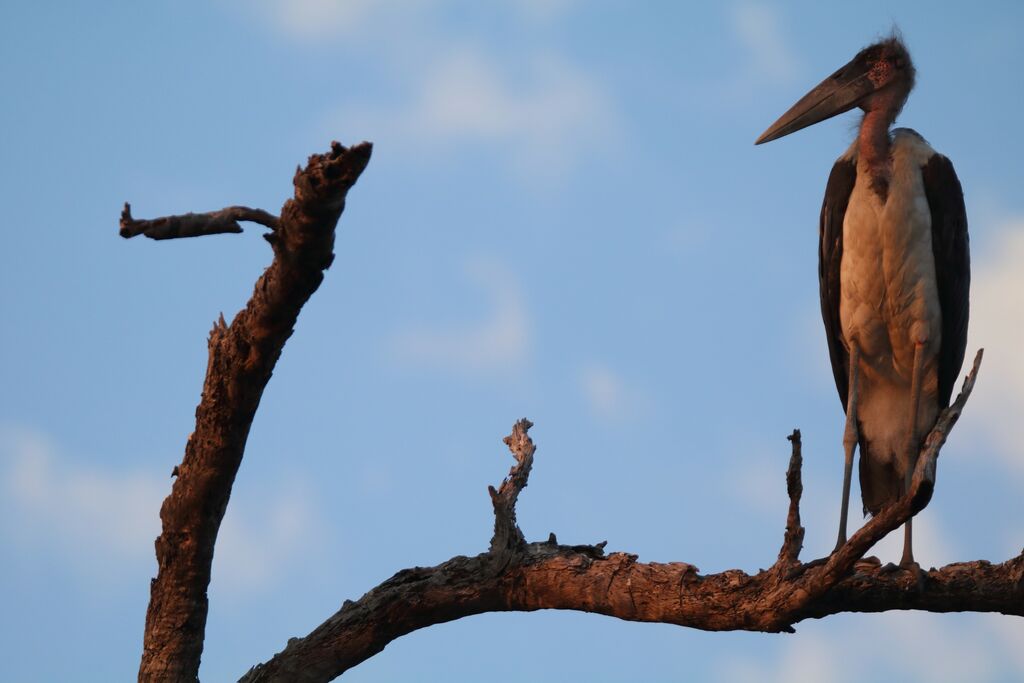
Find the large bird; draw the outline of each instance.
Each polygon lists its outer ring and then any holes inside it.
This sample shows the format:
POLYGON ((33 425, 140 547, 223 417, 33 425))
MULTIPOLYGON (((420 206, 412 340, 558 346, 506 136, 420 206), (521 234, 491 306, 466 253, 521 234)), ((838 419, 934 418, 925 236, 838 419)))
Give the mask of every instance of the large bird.
MULTIPOLYGON (((967 335, 970 270, 967 222, 961 185, 948 158, 934 151, 918 132, 904 128, 890 130, 914 85, 915 71, 908 51, 899 37, 891 37, 861 50, 852 60, 814 88, 759 137, 755 144, 768 142, 859 106, 864 112, 856 140, 835 163, 828 180, 820 220, 819 276, 821 308, 836 387, 846 412, 844 481, 837 549, 845 543, 854 446, 860 445, 859 471, 864 513, 876 514, 900 497, 908 488, 923 439, 948 403, 963 361, 967 335)), ((901 566, 913 566, 912 523, 906 522, 901 566)))

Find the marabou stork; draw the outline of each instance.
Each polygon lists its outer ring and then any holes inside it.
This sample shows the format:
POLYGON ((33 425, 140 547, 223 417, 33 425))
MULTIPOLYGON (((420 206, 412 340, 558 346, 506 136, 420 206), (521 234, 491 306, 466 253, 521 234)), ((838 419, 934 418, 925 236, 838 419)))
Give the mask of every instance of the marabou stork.
MULTIPOLYGON (((967 223, 961 185, 948 158, 934 151, 919 133, 906 128, 890 129, 914 85, 915 71, 905 45, 895 36, 864 48, 849 62, 809 92, 757 139, 756 144, 771 141, 856 107, 865 111, 856 140, 836 162, 828 179, 820 219, 819 279, 821 308, 835 382, 846 413, 844 480, 837 549, 845 543, 854 446, 860 445, 859 471, 864 513, 876 514, 907 490, 923 439, 948 403, 965 354, 970 273, 967 223)), ((913 567, 912 527, 906 522, 902 566, 913 567)))

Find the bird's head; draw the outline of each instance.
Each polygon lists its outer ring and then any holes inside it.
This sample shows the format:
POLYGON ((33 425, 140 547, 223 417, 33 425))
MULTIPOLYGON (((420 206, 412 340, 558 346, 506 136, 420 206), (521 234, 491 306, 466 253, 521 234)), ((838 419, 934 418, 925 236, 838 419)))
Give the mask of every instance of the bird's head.
POLYGON ((760 144, 774 140, 857 107, 867 111, 882 109, 890 113, 893 120, 901 108, 914 84, 915 71, 909 52, 898 36, 893 36, 861 50, 852 60, 828 77, 804 96, 758 138, 755 144, 760 144))

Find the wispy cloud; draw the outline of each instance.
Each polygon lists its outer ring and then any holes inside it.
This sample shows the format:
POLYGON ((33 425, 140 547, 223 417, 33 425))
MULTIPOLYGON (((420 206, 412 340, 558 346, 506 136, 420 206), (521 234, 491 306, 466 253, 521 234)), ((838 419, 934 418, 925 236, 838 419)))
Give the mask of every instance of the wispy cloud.
MULTIPOLYGON (((252 2, 236 3, 240 9, 254 10, 261 15, 268 27, 281 33, 288 37, 300 40, 336 39, 339 35, 349 35, 369 28, 375 30, 381 27, 381 17, 400 9, 397 3, 372 0, 256 0, 252 2)), ((406 12, 413 12, 428 4, 421 0, 403 0, 406 12)))
POLYGON ((19 524, 6 530, 25 544, 42 544, 66 553, 71 560, 98 567, 106 564, 109 557, 120 558, 140 557, 152 552, 152 542, 160 531, 159 507, 168 484, 138 472, 103 471, 60 458, 52 444, 44 435, 25 429, 5 426, 0 432, 3 491, 6 504, 14 508, 19 524))
POLYGON ((487 293, 490 301, 489 309, 484 316, 476 320, 445 324, 430 323, 408 329, 395 336, 391 345, 396 358, 402 363, 435 369, 448 370, 474 375, 506 372, 521 367, 529 357, 531 346, 531 325, 519 283, 514 273, 496 261, 477 258, 465 263, 465 273, 468 280, 487 293))
MULTIPOLYGON (((4 536, 31 552, 56 553, 65 559, 69 571, 91 578, 109 575, 111 568, 125 562, 135 565, 154 561, 153 542, 160 532, 159 509, 171 486, 171 480, 136 470, 101 467, 70 458, 60 452, 45 435, 23 428, 4 426, 0 432, 0 493, 8 521, 2 528, 4 536)), ((295 552, 315 535, 313 527, 316 517, 306 488, 295 482, 279 487, 275 493, 262 497, 259 506, 236 500, 229 509, 219 537, 213 578, 231 594, 262 588, 279 579, 295 552)))
POLYGON ((818 624, 810 622, 797 626, 798 636, 787 638, 774 662, 740 656, 722 664, 719 679, 742 683, 753 681, 768 683, 826 681, 842 683, 864 680, 924 680, 935 683, 975 680, 1012 679, 1021 672, 1021 659, 1018 654, 1020 630, 1006 627, 1009 618, 984 615, 959 615, 955 617, 917 612, 864 616, 859 619, 871 619, 870 629, 852 619, 818 624))
POLYGON ((540 23, 549 23, 561 18, 570 12, 572 8, 579 4, 578 0, 511 0, 510 5, 528 20, 540 23))
POLYGON ((449 52, 411 76, 401 100, 384 105, 347 104, 331 116, 328 124, 334 131, 340 118, 346 129, 357 129, 380 145, 416 150, 463 149, 483 146, 498 157, 508 159, 516 171, 525 176, 551 179, 569 170, 590 151, 601 148, 614 131, 616 118, 611 102, 595 79, 553 54, 533 54, 514 67, 498 64, 480 49, 465 47, 449 52))
POLYGON ((1024 270, 1020 265, 1024 260, 1024 218, 1004 223, 992 241, 992 249, 983 254, 976 254, 972 269, 971 313, 967 363, 978 347, 985 347, 984 366, 965 418, 965 424, 978 426, 983 432, 980 436, 991 442, 1001 463, 1019 475, 1024 476, 1024 460, 1021 456, 1021 445, 1024 441, 1024 422, 1019 418, 1024 412, 1024 336, 1024 270))
POLYGON ((798 74, 798 61, 790 50, 778 11, 766 5, 751 3, 741 3, 732 8, 731 23, 735 35, 748 56, 747 67, 748 75, 759 77, 777 83, 784 83, 793 80, 798 74))
POLYGON ((219 536, 212 577, 214 587, 229 593, 239 594, 266 589, 280 580, 291 566, 296 566, 299 557, 307 557, 317 546, 316 540, 323 537, 309 486, 296 478, 276 484, 274 492, 263 498, 262 504, 254 505, 243 499, 227 510, 219 536))
POLYGON ((729 7, 728 20, 733 41, 743 58, 733 73, 721 81, 708 86, 709 99, 718 106, 734 107, 743 102, 749 102, 766 88, 793 83, 800 75, 800 63, 790 48, 780 10, 765 4, 752 2, 743 2, 729 7))
MULTIPOLYGON (((412 29, 458 5, 451 0, 246 0, 234 3, 240 11, 256 11, 270 28, 290 38, 303 41, 336 39, 339 35, 368 34, 374 38, 392 36, 397 24, 412 29)), ((577 4, 577 0, 507 0, 491 5, 492 10, 506 10, 510 15, 532 23, 549 23, 561 19, 577 4)))
POLYGON ((650 406, 650 400, 640 391, 626 382, 622 376, 603 364, 589 364, 580 371, 580 386, 589 408, 596 417, 606 420, 623 420, 635 418, 646 412, 650 406))
MULTIPOLYGON (((547 46, 531 44, 512 53, 489 47, 486 35, 451 22, 457 3, 448 0, 258 0, 251 3, 227 0, 238 13, 256 13, 271 30, 298 42, 330 45, 342 37, 348 44, 359 43, 366 66, 374 70, 376 85, 372 92, 350 89, 340 95, 341 103, 320 117, 324 135, 336 135, 339 130, 358 131, 358 136, 375 141, 378 150, 399 149, 410 155, 484 147, 491 158, 507 160, 520 177, 546 183, 560 176, 590 155, 606 148, 608 139, 615 137, 619 116, 599 77, 576 66, 553 40, 547 46)), ((565 20, 579 0, 508 0, 490 7, 487 12, 526 31, 565 20)))

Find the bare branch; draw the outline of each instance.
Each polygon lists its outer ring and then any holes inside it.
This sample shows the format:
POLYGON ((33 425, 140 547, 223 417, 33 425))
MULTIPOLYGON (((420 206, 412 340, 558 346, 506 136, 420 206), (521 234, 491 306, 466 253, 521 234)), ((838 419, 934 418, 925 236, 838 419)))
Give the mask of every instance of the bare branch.
POLYGON ((120 219, 120 235, 126 239, 142 234, 155 240, 193 237, 216 234, 244 232, 238 221, 254 222, 276 230, 280 219, 266 211, 240 206, 227 207, 218 211, 198 214, 192 213, 146 220, 137 220, 132 217, 130 204, 126 201, 120 219))
POLYGON ((251 299, 228 326, 222 317, 214 326, 209 339, 209 362, 193 435, 189 439, 171 493, 161 506, 162 533, 155 543, 159 575, 152 581, 139 681, 196 681, 203 644, 208 603, 207 595, 214 545, 242 457, 249 430, 266 385, 303 305, 318 287, 333 258, 335 227, 348 192, 368 163, 372 148, 368 142, 348 148, 333 142, 330 153, 312 155, 306 167, 297 171, 294 181, 296 195, 285 203, 273 239, 274 260, 256 283, 251 299))
POLYGON ((524 417, 514 425, 512 434, 506 437, 504 441, 516 460, 508 475, 496 491, 493 486, 488 486, 495 514, 495 529, 490 546, 492 554, 501 550, 515 550, 525 545, 525 539, 516 522, 515 506, 520 492, 526 487, 533 462, 535 447, 527 432, 534 425, 524 417))
POLYGON ((1024 617, 1024 555, 997 565, 982 561, 954 564, 925 573, 921 584, 906 572, 854 573, 788 619, 787 625, 769 629, 763 613, 767 596, 792 585, 777 586, 770 571, 751 576, 737 569, 702 577, 687 563, 639 563, 634 555, 619 552, 600 557, 565 546, 528 544, 519 561, 509 565, 500 577, 487 572, 490 556, 456 557, 436 567, 405 569, 342 609, 304 638, 292 638, 285 649, 268 662, 252 668, 239 680, 245 683, 317 683, 329 681, 376 654, 391 641, 418 629, 486 612, 562 609, 597 613, 631 621, 665 623, 705 630, 792 631, 788 624, 844 612, 876 612, 913 609, 940 612, 963 611, 994 612, 1024 617))
POLYGON ((801 525, 799 507, 803 489, 801 475, 802 459, 800 430, 795 429, 788 439, 792 445, 791 457, 786 477, 788 495, 790 499, 786 528, 783 545, 778 556, 778 563, 791 564, 798 560, 804 537, 804 529, 801 525))
MULTIPOLYGON (((690 563, 641 563, 629 553, 604 554, 603 546, 560 546, 552 534, 545 543, 525 543, 515 521, 515 500, 526 483, 535 449, 526 432, 531 425, 525 418, 516 424, 506 441, 518 461, 498 490, 490 488, 497 520, 490 551, 474 557, 456 557, 436 567, 405 569, 354 602, 347 600, 340 610, 304 638, 291 638, 284 649, 267 662, 253 667, 241 680, 247 683, 329 681, 382 650, 390 641, 421 628, 484 612, 566 609, 614 616, 624 620, 675 624, 704 630, 793 631, 793 625, 805 619, 848 611, 867 612, 913 609, 941 612, 971 610, 1024 616, 1024 554, 997 566, 984 561, 955 564, 915 576, 912 572, 852 571, 854 563, 873 543, 912 514, 917 489, 873 519, 831 558, 800 565, 797 560, 803 533, 799 517, 801 451, 799 430, 791 434, 792 451, 787 479, 790 501, 786 538, 775 567, 751 576, 737 569, 704 576, 690 563)), ((977 360, 958 400, 940 419, 921 456, 933 459, 971 391, 979 367, 977 360)))

